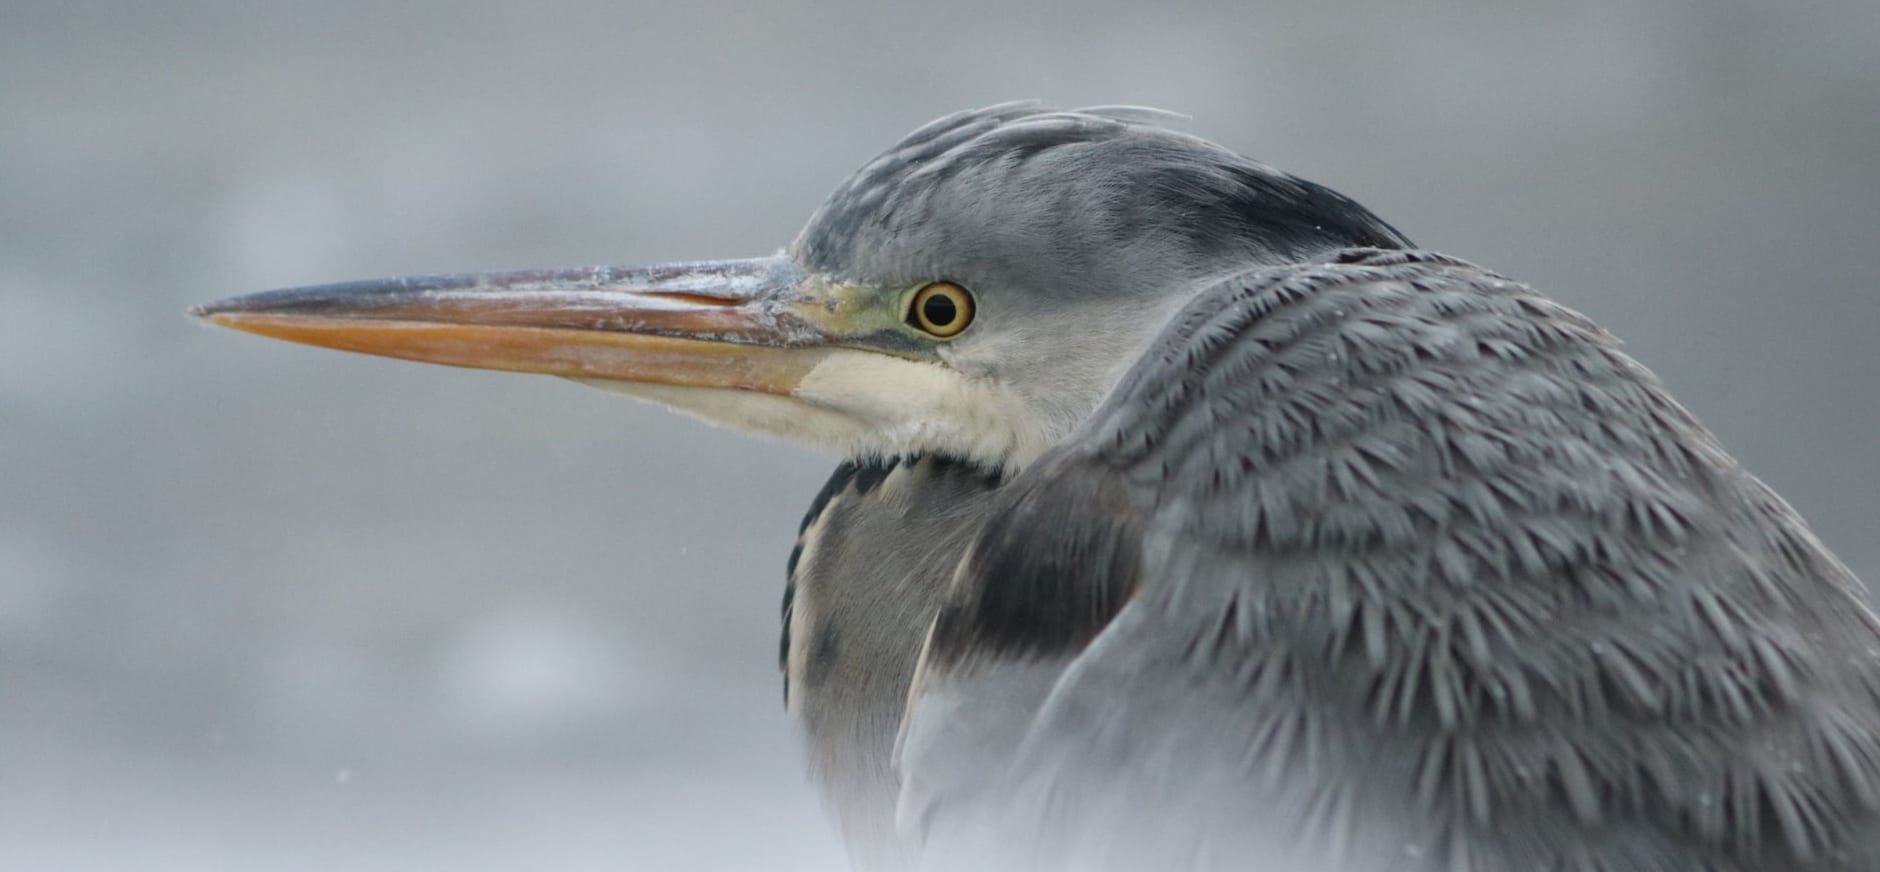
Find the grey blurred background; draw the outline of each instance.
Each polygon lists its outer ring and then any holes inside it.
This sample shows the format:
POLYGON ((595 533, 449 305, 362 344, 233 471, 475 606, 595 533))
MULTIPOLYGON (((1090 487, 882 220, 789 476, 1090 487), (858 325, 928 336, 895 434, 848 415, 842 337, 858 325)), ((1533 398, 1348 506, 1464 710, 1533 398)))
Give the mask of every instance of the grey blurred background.
POLYGON ((0 869, 499 870, 837 868, 840 855, 802 775, 775 674, 777 602, 798 516, 834 461, 721 431, 551 379, 421 366, 294 347, 192 324, 186 305, 253 289, 399 273, 765 254, 785 244, 828 189, 875 151, 934 115, 1006 99, 1157 105, 1192 115, 1191 130, 1355 196, 1423 243, 1531 281, 1611 327, 1864 577, 1880 581, 1876 260, 1880 231, 1880 8, 1871 0, 1474 3, 1009 4, 494 2, 0 2, 0 869))

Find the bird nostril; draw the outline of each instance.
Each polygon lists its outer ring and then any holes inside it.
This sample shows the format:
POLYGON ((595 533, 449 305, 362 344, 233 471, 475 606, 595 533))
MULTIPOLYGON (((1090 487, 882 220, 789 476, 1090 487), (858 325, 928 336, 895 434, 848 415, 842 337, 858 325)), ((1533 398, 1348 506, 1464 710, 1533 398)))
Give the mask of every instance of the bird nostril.
POLYGON ((736 298, 701 294, 688 292, 644 291, 643 296, 661 298, 689 304, 722 307, 735 306, 744 301, 736 298))

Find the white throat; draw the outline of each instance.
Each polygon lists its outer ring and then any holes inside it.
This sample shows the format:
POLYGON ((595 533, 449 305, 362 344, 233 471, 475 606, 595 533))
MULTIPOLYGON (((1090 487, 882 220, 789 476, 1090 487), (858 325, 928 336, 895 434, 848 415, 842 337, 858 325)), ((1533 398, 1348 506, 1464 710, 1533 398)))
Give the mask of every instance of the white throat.
POLYGON ((592 379, 575 379, 589 386, 659 404, 718 425, 776 437, 848 457, 884 457, 939 453, 1010 472, 1024 467, 1066 434, 1076 421, 1054 420, 1036 413, 1014 393, 995 381, 970 377, 946 366, 845 349, 834 349, 801 380, 790 397, 746 391, 592 379))

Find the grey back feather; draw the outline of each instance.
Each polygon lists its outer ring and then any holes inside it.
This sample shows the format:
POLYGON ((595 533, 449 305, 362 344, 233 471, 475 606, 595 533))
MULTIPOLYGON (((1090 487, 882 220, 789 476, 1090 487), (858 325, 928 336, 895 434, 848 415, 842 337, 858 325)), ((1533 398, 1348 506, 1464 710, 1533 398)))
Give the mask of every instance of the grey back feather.
POLYGON ((1356 250, 1316 263, 1253 271, 1201 291, 1075 438, 1005 487, 976 549, 964 562, 924 658, 902 744, 902 823, 924 836, 933 868, 1771 872, 1880 869, 1880 636, 1860 585, 1777 496, 1746 472, 1605 331, 1524 286, 1440 254, 1356 250), (1006 608, 1078 626, 1036 629, 1056 647, 1010 646, 1006 608), (1071 551, 1011 547, 1030 535, 1061 543, 1063 530, 1083 531, 1071 551), (1053 610, 1026 597, 1056 597, 1107 611, 1053 610))

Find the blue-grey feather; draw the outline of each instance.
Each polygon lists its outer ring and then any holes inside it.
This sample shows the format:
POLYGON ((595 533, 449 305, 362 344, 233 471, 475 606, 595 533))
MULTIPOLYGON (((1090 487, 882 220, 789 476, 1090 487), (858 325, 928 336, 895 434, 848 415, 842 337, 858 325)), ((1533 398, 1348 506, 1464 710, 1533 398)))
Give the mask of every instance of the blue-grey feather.
MULTIPOLYGON (((1074 792, 1142 790, 1145 778, 1194 778, 1198 792, 1158 811, 1156 827, 1190 814, 1192 837, 1241 848, 1297 850, 1304 833, 1333 840, 1362 869, 1714 870, 1854 870, 1880 867, 1880 635, 1858 584, 1772 492, 1751 477, 1605 331, 1523 286, 1455 259, 1418 252, 1352 251, 1323 262, 1253 271, 1200 293, 1069 445, 1043 459, 1009 487, 1033 494, 1129 486, 1128 515, 1143 539, 1140 588, 1103 633, 1060 650, 1062 675, 1035 707, 1024 757, 984 763, 992 796, 1021 796, 1034 779, 1074 792), (1142 711, 1151 684, 1191 686, 1177 717, 1142 711), (1420 842, 1411 856, 1389 841, 1351 836, 1352 828, 1420 842), (1237 758, 1244 780, 1201 787, 1237 758), (1294 814, 1298 828, 1254 825, 1294 814), (1175 767, 1150 774, 1136 760, 1175 767)), ((999 670, 965 626, 935 640, 930 692, 972 698, 974 675, 999 670)), ((1018 837, 1154 841, 1127 819, 1093 821, 1091 808, 1016 816, 1018 837)), ((1029 508, 1034 522, 1078 525, 1099 503, 1072 500, 1029 508)), ((1028 571, 1005 564, 1001 574, 961 575, 963 602, 1028 571)), ((972 819, 971 797, 930 798, 929 820, 972 819)), ((1057 557, 1069 585, 1093 567, 1057 557)), ((1100 564, 1118 546, 1097 542, 1085 557, 1100 564)))

